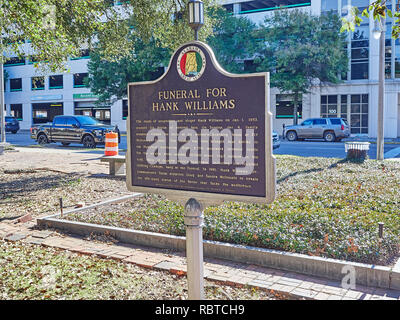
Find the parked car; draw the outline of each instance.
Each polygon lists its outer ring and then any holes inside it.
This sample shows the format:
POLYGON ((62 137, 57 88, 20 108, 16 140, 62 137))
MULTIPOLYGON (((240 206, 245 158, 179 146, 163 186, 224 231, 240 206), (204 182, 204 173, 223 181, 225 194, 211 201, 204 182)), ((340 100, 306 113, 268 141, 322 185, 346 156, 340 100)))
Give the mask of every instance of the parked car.
POLYGON ((93 117, 75 115, 77 116, 56 116, 52 123, 38 125, 31 127, 31 138, 37 141, 41 145, 55 142, 61 142, 62 145, 66 146, 72 143, 82 144, 87 148, 95 148, 97 144, 105 144, 105 134, 108 132, 117 132, 120 143, 120 133, 117 127, 103 124, 93 117))
MULTIPOLYGON (((20 129, 19 122, 15 117, 9 116, 5 116, 5 130, 6 132, 10 132, 14 134, 16 134, 19 130, 20 129)), ((1 126, 0 128, 0 134, 1 132, 1 126)))
POLYGON ((279 136, 277 132, 273 131, 272 137, 273 141, 273 149, 276 149, 280 147, 280 141, 279 136))
POLYGON ((304 121, 299 125, 286 126, 286 137, 289 141, 293 141, 307 139, 323 139, 328 142, 340 141, 341 139, 346 138, 350 136, 350 129, 347 121, 341 118, 312 118, 304 121))

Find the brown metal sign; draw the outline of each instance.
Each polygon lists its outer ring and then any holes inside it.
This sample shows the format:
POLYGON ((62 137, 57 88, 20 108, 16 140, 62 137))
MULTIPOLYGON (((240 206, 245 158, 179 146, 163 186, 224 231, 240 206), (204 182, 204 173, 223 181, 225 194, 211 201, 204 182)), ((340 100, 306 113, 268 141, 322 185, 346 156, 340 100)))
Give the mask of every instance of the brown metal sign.
POLYGON ((128 85, 129 115, 128 119, 127 184, 129 190, 137 192, 164 194, 170 199, 184 201, 192 197, 208 204, 216 204, 226 200, 264 203, 274 201, 276 188, 275 159, 272 154, 272 116, 269 110, 269 73, 261 73, 238 75, 228 73, 219 66, 210 47, 202 42, 195 41, 184 45, 176 51, 172 58, 167 72, 156 81, 132 83, 128 85))

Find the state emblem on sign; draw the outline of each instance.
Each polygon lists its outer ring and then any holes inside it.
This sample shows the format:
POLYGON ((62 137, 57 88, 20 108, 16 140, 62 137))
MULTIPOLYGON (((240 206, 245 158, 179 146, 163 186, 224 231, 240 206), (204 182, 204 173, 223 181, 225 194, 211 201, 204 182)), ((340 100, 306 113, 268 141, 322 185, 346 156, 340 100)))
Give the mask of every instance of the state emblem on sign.
POLYGON ((182 50, 178 57, 177 62, 177 69, 180 76, 183 79, 190 82, 195 81, 201 77, 205 69, 206 65, 206 59, 204 54, 200 48, 196 46, 188 46, 182 50))

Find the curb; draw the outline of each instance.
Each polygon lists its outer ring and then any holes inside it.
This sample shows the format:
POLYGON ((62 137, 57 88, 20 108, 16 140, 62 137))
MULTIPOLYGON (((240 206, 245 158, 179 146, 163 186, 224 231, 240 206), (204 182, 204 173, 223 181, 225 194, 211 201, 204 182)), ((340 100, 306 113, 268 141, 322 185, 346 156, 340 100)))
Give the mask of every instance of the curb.
MULTIPOLYGON (((356 283, 367 286, 400 290, 400 259, 393 268, 326 258, 262 248, 204 240, 204 256, 257 265, 299 273, 312 276, 341 281, 350 271, 354 273, 356 283)), ((186 251, 186 238, 182 236, 176 236, 151 232, 133 230, 57 219, 61 214, 57 214, 37 219, 38 226, 45 228, 54 228, 85 236, 92 234, 107 234, 122 242, 131 244, 148 246, 163 249, 170 249, 180 251, 186 251)), ((64 213, 64 215, 101 205, 123 201, 125 199, 137 197, 142 194, 135 194, 85 207, 72 210, 64 213)))

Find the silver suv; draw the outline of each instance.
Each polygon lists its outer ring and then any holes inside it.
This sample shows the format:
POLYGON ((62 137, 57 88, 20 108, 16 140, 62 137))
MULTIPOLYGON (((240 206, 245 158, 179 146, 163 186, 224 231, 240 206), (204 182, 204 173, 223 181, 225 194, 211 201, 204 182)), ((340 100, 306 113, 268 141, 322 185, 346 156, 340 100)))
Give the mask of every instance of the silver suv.
POLYGON ((293 141, 307 139, 323 139, 328 142, 340 141, 341 139, 346 138, 350 136, 350 129, 348 125, 347 121, 341 118, 312 118, 304 121, 299 125, 286 126, 286 137, 289 141, 293 141))

